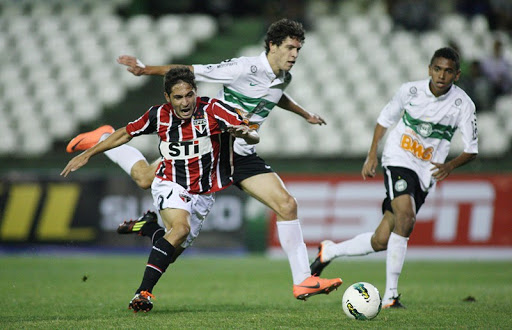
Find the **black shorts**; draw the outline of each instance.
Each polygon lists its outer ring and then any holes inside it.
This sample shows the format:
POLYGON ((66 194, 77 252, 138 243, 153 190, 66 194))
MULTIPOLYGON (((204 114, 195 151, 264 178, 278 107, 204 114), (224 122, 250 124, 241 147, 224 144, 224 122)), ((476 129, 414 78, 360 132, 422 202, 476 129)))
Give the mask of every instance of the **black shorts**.
POLYGON ((234 152, 234 167, 233 180, 235 185, 240 188, 240 182, 248 178, 259 174, 268 173, 272 173, 274 172, 270 166, 266 164, 264 160, 255 153, 247 156, 242 156, 234 152))
POLYGON ((413 170, 402 167, 386 166, 384 169, 384 182, 386 189, 386 197, 383 202, 382 207, 383 214, 387 210, 393 213, 391 205, 391 201, 395 198, 401 195, 408 194, 414 198, 416 207, 416 214, 424 203, 428 192, 423 191, 417 174, 413 170))

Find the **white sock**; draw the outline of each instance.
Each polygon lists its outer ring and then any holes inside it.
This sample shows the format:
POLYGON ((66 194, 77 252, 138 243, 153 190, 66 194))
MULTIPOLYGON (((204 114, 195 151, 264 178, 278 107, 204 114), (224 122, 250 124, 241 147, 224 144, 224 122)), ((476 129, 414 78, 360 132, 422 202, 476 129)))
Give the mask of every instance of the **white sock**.
POLYGON ((350 239, 337 244, 325 245, 324 249, 323 254, 324 261, 328 261, 338 257, 345 256, 362 256, 371 253, 375 252, 371 244, 371 237, 373 236, 373 232, 369 232, 360 234, 350 239))
POLYGON ((386 288, 384 296, 382 301, 385 301, 398 296, 398 280, 401 273, 402 269, 405 259, 407 248, 408 240, 409 238, 398 235, 392 232, 389 238, 387 247, 386 268, 386 288))
MULTIPOLYGON (((110 150, 104 152, 105 155, 112 161, 117 164, 129 175, 131 175, 131 169, 135 163, 141 160, 145 160, 147 162, 146 158, 142 154, 139 150, 131 146, 125 144, 110 150)), ((107 138, 111 134, 103 134, 99 141, 101 141, 107 138)))
POLYGON ((288 258, 292 273, 293 282, 296 286, 312 275, 311 274, 309 264, 309 260, 306 246, 304 242, 301 228, 299 220, 285 221, 277 221, 277 226, 280 243, 288 258))

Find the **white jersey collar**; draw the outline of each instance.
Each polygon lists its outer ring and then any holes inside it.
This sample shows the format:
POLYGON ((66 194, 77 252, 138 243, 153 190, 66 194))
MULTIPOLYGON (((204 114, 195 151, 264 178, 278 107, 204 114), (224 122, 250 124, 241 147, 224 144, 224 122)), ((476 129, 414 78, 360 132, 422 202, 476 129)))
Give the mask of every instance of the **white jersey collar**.
POLYGON ((454 88, 454 84, 452 84, 452 85, 448 91, 444 94, 438 97, 437 97, 432 93, 430 89, 430 85, 431 79, 427 79, 426 82, 427 85, 425 91, 426 89, 426 92, 427 96, 436 98, 438 100, 443 100, 447 98, 453 90, 454 88))
POLYGON ((285 80, 286 72, 282 71, 280 72, 279 76, 276 76, 273 71, 271 67, 266 54, 264 50, 260 55, 259 57, 261 61, 262 62, 267 74, 271 80, 272 81, 272 85, 278 85, 276 84, 284 83, 285 80))

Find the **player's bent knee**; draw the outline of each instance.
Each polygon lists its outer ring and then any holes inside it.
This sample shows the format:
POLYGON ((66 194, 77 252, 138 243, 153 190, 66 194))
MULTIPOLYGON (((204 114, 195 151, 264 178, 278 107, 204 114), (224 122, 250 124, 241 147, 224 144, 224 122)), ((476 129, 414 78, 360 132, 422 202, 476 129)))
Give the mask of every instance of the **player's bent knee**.
POLYGON ((133 179, 139 188, 146 190, 150 188, 153 180, 148 180, 145 178, 133 178, 133 179))
POLYGON ((415 221, 416 220, 414 214, 404 214, 396 217, 394 232, 401 236, 405 237, 409 237, 412 232, 414 227, 415 221))
POLYGON ((284 197, 279 200, 276 206, 276 212, 281 219, 286 220, 292 220, 297 219, 297 202, 295 198, 289 194, 286 194, 284 197))
POLYGON ((146 190, 150 188, 152 183, 154 179, 154 173, 151 168, 145 161, 139 161, 131 168, 130 174, 135 183, 142 189, 146 190))
POLYGON ((387 246, 389 238, 389 236, 385 236, 373 235, 371 239, 371 243, 372 247, 376 253, 377 252, 387 250, 387 246))
POLYGON ((176 232, 181 238, 182 236, 184 241, 189 234, 191 229, 190 225, 186 224, 181 224, 174 227, 173 228, 176 232))

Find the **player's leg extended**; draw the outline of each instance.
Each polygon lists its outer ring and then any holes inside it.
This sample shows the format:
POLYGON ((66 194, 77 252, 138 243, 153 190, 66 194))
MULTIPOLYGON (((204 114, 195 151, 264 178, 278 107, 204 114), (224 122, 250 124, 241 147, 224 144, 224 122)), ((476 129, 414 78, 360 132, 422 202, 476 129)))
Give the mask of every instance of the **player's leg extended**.
MULTIPOLYGON (((180 245, 176 247, 171 259, 171 263, 174 263, 181 254, 190 246, 191 246, 200 233, 204 222, 214 204, 215 198, 215 194, 206 194, 204 195, 192 195, 192 202, 193 204, 191 210, 192 212, 189 219, 190 227, 190 231, 184 242, 180 245)), ((145 236, 151 239, 153 245, 166 233, 165 229, 158 224, 156 213, 149 211, 142 216, 135 220, 125 221, 118 226, 117 233, 124 234, 136 233, 140 236, 145 236)))
POLYGON ((168 267, 175 252, 175 246, 179 246, 186 238, 190 230, 189 221, 190 214, 186 209, 166 208, 159 212, 168 230, 164 236, 155 242, 149 256, 141 284, 136 291, 135 296, 129 303, 129 308, 136 312, 141 310, 146 312, 152 309, 151 297, 153 297, 152 290, 168 267))
MULTIPOLYGON (((116 148, 103 152, 112 161, 120 166, 126 173, 130 175, 137 185, 143 189, 148 189, 151 185, 159 160, 158 160, 149 165, 145 158, 139 150, 129 145, 123 145, 116 148)), ((108 137, 108 136, 114 132, 114 128, 109 125, 104 125, 95 130, 79 134, 69 142, 66 149, 69 153, 77 151, 87 150, 108 137)))
POLYGON ((311 265, 311 273, 319 276, 322 272, 329 264, 331 260, 339 257, 362 256, 379 251, 386 250, 389 236, 393 228, 394 218, 393 213, 386 211, 379 225, 374 232, 368 232, 360 234, 348 240, 338 243, 328 240, 321 242, 317 256, 311 265))
POLYGON ((295 198, 289 194, 282 181, 276 173, 263 173, 247 178, 240 182, 241 188, 251 196, 263 203, 276 213, 278 222, 277 223, 278 234, 282 247, 288 256, 292 272, 293 280, 293 284, 299 284, 311 275, 309 271, 307 250, 303 240, 300 224, 297 218, 297 204, 295 198))
POLYGON ((264 204, 276 213, 278 221, 285 220, 297 220, 297 203, 295 199, 287 190, 281 179, 275 172, 255 175, 245 179, 240 182, 240 187, 251 196, 264 204))
POLYGON ((393 209, 395 223, 393 230, 390 234, 387 246, 386 267, 386 287, 383 298, 383 308, 394 307, 402 307, 398 300, 398 282, 404 263, 407 250, 408 239, 414 227, 416 212, 415 202, 412 196, 405 194, 397 197, 392 200, 391 205, 393 209))
POLYGON ((276 173, 265 173, 253 176, 243 180, 240 183, 241 188, 251 196, 258 200, 273 210, 277 216, 277 227, 279 239, 282 247, 287 255, 291 269, 294 287, 294 296, 298 299, 304 300, 310 296, 320 293, 329 293, 343 283, 339 278, 331 280, 319 279, 311 276, 306 245, 304 243, 301 227, 297 215, 297 204, 295 199, 287 190, 283 182, 276 173), (319 288, 313 289, 310 287, 316 287, 318 283, 319 288))

